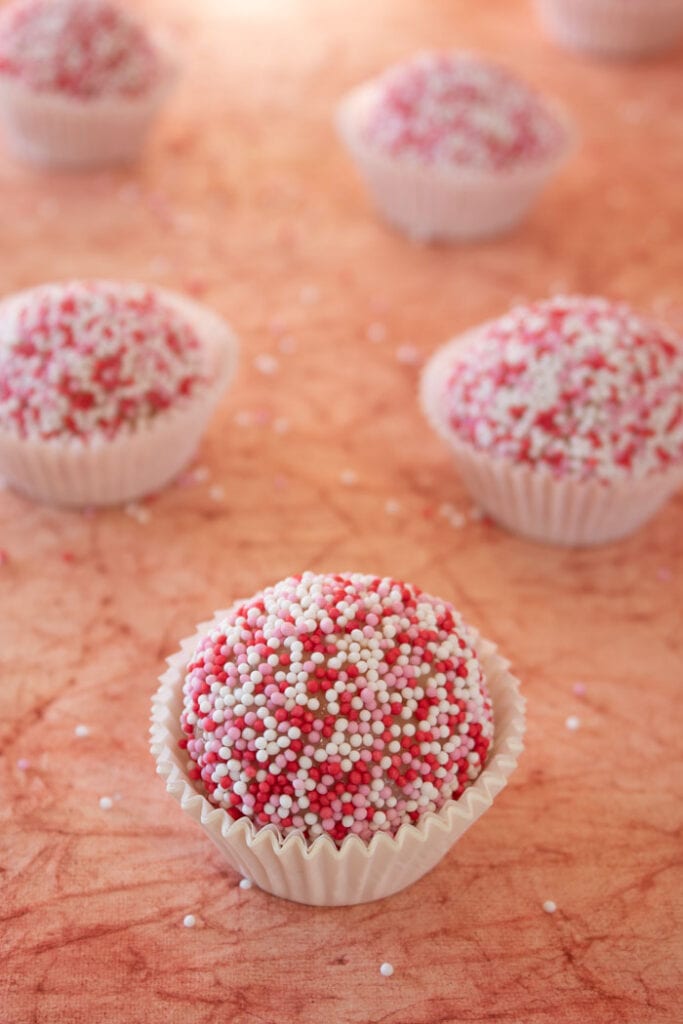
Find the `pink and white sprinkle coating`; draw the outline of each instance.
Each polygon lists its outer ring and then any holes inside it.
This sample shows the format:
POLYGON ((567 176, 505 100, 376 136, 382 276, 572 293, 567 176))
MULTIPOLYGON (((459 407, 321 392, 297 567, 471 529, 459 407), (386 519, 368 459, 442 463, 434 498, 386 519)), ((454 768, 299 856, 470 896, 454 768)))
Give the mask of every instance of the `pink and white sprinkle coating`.
POLYGON ((368 112, 364 132, 365 141, 381 152, 429 165, 441 164, 485 171, 502 171, 560 153, 566 144, 565 130, 540 97, 525 83, 504 68, 466 53, 441 53, 427 52, 389 70, 377 80, 377 98, 368 112))
POLYGON ((183 403, 208 383, 202 349, 193 328, 152 290, 144 287, 103 282, 75 282, 62 285, 47 285, 27 293, 25 299, 9 300, 0 307, 0 428, 22 438, 110 438, 183 403))
POLYGON ((337 844, 353 833, 366 841, 379 831, 394 835, 404 823, 417 823, 423 814, 439 810, 448 799, 457 799, 483 769, 493 735, 492 709, 472 633, 451 605, 395 580, 358 574, 323 575, 307 572, 278 583, 237 606, 201 640, 187 669, 181 724, 184 736, 179 742, 189 755, 188 772, 215 806, 224 808, 233 819, 249 818, 257 828, 276 825, 281 835, 297 832, 310 842, 327 833, 337 844))
POLYGON ((604 481, 628 477, 641 478, 683 463, 683 343, 674 333, 635 314, 628 307, 599 298, 557 297, 528 306, 519 307, 469 337, 459 352, 456 348, 443 395, 445 419, 456 436, 479 450, 520 463, 548 469, 554 476, 604 481))
POLYGON ((90 100, 106 96, 133 98, 143 95, 156 85, 161 73, 160 59, 147 31, 123 9, 109 0, 16 0, 3 8, 0 14, 0 75, 11 76, 37 92, 55 92, 82 100, 90 100))

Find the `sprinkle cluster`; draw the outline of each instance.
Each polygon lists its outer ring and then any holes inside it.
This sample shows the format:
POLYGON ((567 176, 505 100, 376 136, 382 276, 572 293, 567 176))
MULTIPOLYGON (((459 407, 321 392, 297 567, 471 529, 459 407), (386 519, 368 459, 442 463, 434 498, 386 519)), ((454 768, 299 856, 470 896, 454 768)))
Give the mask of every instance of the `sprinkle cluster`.
POLYGON ((16 77, 34 90, 57 92, 81 99, 92 99, 107 95, 137 97, 148 91, 159 78, 160 68, 157 52, 144 28, 111 0, 16 0, 3 9, 0 19, 0 73, 16 77))
POLYGON ((556 476, 607 481, 628 476, 641 478, 683 461, 683 343, 670 331, 638 316, 627 307, 598 298, 557 297, 526 307, 519 307, 484 328, 455 355, 444 396, 449 424, 458 436, 478 449, 521 463, 547 467, 556 476))
POLYGON ((10 300, 0 308, 0 427, 22 438, 111 437, 187 399, 205 383, 202 348, 191 326, 153 291, 141 286, 96 282, 77 282, 39 287, 26 295, 24 300, 10 300))
POLYGON ((523 163, 546 158, 560 151, 566 139, 563 128, 534 91, 505 69, 467 54, 423 53, 404 64, 391 69, 379 79, 380 92, 365 124, 365 136, 369 144, 388 154, 412 158, 420 163, 456 165, 469 169, 502 171, 523 163))
POLYGON ((309 841, 327 833, 337 844, 352 833, 367 841, 376 831, 394 834, 403 823, 416 823, 422 814, 439 809, 448 798, 457 799, 482 770, 493 735, 492 711, 483 671, 474 649, 472 635, 451 606, 399 581, 358 574, 320 575, 308 572, 277 583, 231 611, 199 644, 187 670, 181 719, 190 777, 200 782, 209 799, 236 820, 246 816, 258 827, 275 824, 284 835, 296 830, 309 841))

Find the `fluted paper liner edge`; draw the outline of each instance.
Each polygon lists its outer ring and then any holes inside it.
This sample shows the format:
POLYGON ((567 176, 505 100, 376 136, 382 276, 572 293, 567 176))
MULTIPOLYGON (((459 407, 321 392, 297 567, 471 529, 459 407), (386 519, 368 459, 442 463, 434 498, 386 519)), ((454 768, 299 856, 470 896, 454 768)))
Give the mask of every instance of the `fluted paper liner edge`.
POLYGON ((482 661, 493 706, 494 738, 487 762, 481 774, 457 801, 449 801, 439 812, 424 815, 418 826, 402 825, 395 837, 380 832, 367 844, 354 835, 347 838, 338 849, 326 835, 308 844, 298 835, 282 838, 273 827, 256 830, 248 819, 232 820, 223 809, 216 808, 198 792, 186 773, 187 754, 179 748, 182 689, 187 664, 200 638, 228 613, 221 610, 211 622, 201 624, 194 636, 181 642, 181 649, 167 660, 169 665, 152 700, 151 750, 160 775, 165 779, 167 791, 179 802, 183 810, 204 829, 230 865, 255 882, 262 889, 286 899, 313 905, 345 905, 366 902, 386 897, 412 884, 434 867, 469 827, 490 807, 497 794, 505 787, 522 750, 525 727, 525 703, 519 692, 519 681, 509 672, 509 662, 498 654, 495 644, 477 637, 477 652, 482 661))

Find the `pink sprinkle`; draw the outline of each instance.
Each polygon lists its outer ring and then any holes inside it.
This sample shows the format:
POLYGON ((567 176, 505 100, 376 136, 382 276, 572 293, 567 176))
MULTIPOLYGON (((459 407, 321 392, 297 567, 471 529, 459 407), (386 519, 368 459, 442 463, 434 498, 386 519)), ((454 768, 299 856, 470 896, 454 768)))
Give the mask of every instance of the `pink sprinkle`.
POLYGON ((26 758, 19 758, 16 763, 16 767, 21 771, 27 771, 30 767, 30 761, 26 758))
POLYGON ((587 691, 586 685, 581 682, 577 682, 573 684, 572 690, 575 696, 580 697, 580 698, 585 696, 587 691))
POLYGON ((657 577, 660 581, 667 582, 671 580, 673 575, 670 569, 666 567, 660 567, 657 571, 657 577))
POLYGON ((9 563, 10 559, 8 552, 4 549, 0 549, 0 567, 5 565, 9 563))

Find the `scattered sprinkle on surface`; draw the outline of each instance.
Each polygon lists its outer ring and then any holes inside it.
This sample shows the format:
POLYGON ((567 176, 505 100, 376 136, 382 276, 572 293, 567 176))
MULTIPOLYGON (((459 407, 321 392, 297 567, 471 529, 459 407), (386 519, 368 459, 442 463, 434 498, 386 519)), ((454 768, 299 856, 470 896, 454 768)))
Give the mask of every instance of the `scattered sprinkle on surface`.
POLYGON ((27 771, 30 767, 30 761, 26 758, 19 758, 16 763, 17 769, 21 771, 27 771))
POLYGON ((288 432, 290 424, 288 419, 285 417, 277 417, 273 422, 273 431, 278 434, 283 434, 288 432))
POLYGON ((551 900, 546 900, 543 904, 543 910, 548 914, 553 914, 557 911, 557 906, 555 902, 551 900))
POLYGON ((107 796, 102 796, 99 800, 100 809, 107 811, 113 807, 113 801, 111 797, 107 796))
POLYGON ((339 478, 341 483, 345 486, 354 486, 358 481, 358 476, 355 471, 349 469, 341 471, 339 478))
POLYGON ((4 549, 0 549, 0 567, 7 565, 9 563, 10 559, 8 552, 4 549))
POLYGON ((59 92, 83 101, 112 94, 130 98, 144 94, 158 81, 161 71, 159 58, 145 28, 119 5, 106 0, 16 0, 4 7, 0 16, 0 73, 20 80, 31 89, 41 92, 59 92))
POLYGON ((364 136, 367 143, 383 153, 426 165, 443 164, 485 170, 502 171, 559 154, 565 146, 565 131, 540 96, 516 76, 499 66, 465 53, 440 53, 426 52, 389 70, 377 80, 378 92, 364 123, 364 136))
POLYGON ((242 878, 239 883, 239 887, 244 890, 248 890, 253 887, 253 883, 251 879, 247 878, 242 878))
POLYGON ((574 715, 572 715, 566 718, 565 723, 566 728, 571 731, 575 731, 579 729, 581 724, 581 721, 579 717, 574 715))
POLYGON ((398 347, 396 351, 396 358, 398 362, 404 365, 413 366, 418 365, 421 361, 422 357, 420 351, 413 345, 405 344, 398 347))
POLYGON ((417 822, 422 814, 439 810, 447 799, 457 799, 482 771, 493 735, 492 711, 483 670, 475 652, 473 635, 451 605, 402 582, 357 574, 320 575, 308 573, 282 581, 233 608, 200 642, 188 666, 184 689, 180 747, 188 752, 187 773, 209 800, 236 820, 247 817, 257 828, 273 824, 284 834, 296 831, 309 841, 326 834, 338 843, 352 833, 367 841, 377 830, 395 834, 402 824, 417 822))
POLYGON ((225 497, 225 490, 223 486, 219 485, 212 485, 209 490, 209 496, 213 502, 222 502, 225 497))
POLYGON ((394 968, 392 964, 387 962, 385 962, 380 965, 380 974, 384 977, 391 977, 394 973, 394 968))
POLYGON ((189 928, 193 928, 196 924, 196 917, 191 914, 187 914, 183 919, 183 923, 184 927, 189 928))
POLYGON ((79 738, 84 738, 89 736, 91 731, 89 726, 81 723, 76 725, 74 729, 74 735, 79 738))
POLYGON ((399 501, 391 498, 386 500, 385 506, 385 510, 388 515, 394 516, 399 514, 401 510, 401 505, 399 501))
POLYGON ((142 286, 96 281, 39 286, 20 299, 10 298, 0 305, 0 427, 21 438, 50 440, 55 438, 108 439, 131 430, 173 406, 180 406, 209 383, 204 375, 204 354, 192 327, 152 290, 142 286))
POLYGON ((374 322, 369 324, 366 331, 366 335, 369 341, 374 344, 381 343, 387 336, 387 330, 386 325, 381 322, 374 322))
POLYGON ((145 507, 135 502, 130 502, 125 505, 124 510, 127 515, 135 520, 141 525, 145 525, 151 520, 151 512, 145 507))
POLYGON ((523 464, 544 467, 556 476, 606 481, 628 477, 642 478, 683 462, 683 342, 673 332, 636 315, 628 307, 597 298, 558 297, 518 309, 474 332, 455 353, 444 384, 445 417, 457 437, 479 450, 523 464))
POLYGON ((264 375, 272 375, 276 373, 279 368, 279 362, 275 356, 265 353, 257 355, 254 359, 254 366, 257 371, 264 375))
POLYGON ((304 304, 309 305, 314 304, 320 300, 320 291, 318 287, 311 284, 309 284, 302 287, 299 294, 300 296, 300 301, 304 304))
POLYGON ((587 691, 587 686, 582 682, 577 682, 573 684, 572 690, 575 696, 581 698, 585 696, 587 691))

